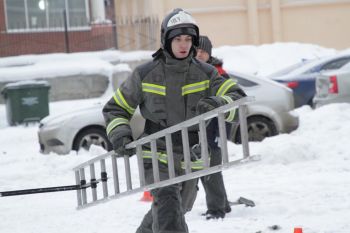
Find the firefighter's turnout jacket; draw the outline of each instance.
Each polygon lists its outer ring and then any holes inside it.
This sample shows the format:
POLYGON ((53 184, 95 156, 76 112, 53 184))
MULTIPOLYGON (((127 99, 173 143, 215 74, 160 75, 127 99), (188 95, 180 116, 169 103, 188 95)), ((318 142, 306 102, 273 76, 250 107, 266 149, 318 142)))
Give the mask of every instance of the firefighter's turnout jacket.
MULTIPOLYGON (((182 60, 178 60, 171 57, 166 51, 162 51, 155 56, 153 60, 136 68, 131 75, 116 91, 113 97, 108 101, 104 107, 103 112, 106 122, 106 130, 109 137, 113 136, 122 137, 131 133, 129 122, 138 105, 142 115, 146 120, 144 132, 144 136, 149 135, 156 132, 179 123, 196 116, 196 105, 201 98, 215 96, 222 98, 224 103, 229 103, 240 98, 245 95, 238 85, 231 79, 227 79, 219 75, 215 67, 199 61, 191 56, 193 54, 182 60)), ((163 163, 167 163, 165 141, 158 140, 157 146, 159 161, 163 163)), ((181 133, 172 135, 173 147, 174 152, 181 152, 182 148, 181 133)), ((189 128, 190 147, 198 142, 198 128, 189 128)), ((144 147, 143 154, 145 159, 151 158, 150 150, 144 147)), ((227 121, 233 120, 234 112, 228 115, 227 121)))

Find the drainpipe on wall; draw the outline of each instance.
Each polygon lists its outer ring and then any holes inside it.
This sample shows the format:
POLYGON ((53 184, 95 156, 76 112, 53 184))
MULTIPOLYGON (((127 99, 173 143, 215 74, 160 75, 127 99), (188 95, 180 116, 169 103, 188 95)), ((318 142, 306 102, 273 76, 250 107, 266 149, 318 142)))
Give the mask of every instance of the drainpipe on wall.
POLYGON ((65 43, 66 53, 70 53, 69 39, 68 22, 67 17, 67 13, 65 9, 63 11, 64 27, 65 39, 65 43))
POLYGON ((248 38, 250 42, 251 43, 257 45, 260 43, 259 29, 258 12, 257 1, 255 0, 249 0, 247 1, 248 19, 248 33, 249 31, 248 38))
POLYGON ((271 9, 272 27, 272 32, 273 42, 283 41, 282 35, 281 24, 281 13, 280 0, 271 0, 271 9))

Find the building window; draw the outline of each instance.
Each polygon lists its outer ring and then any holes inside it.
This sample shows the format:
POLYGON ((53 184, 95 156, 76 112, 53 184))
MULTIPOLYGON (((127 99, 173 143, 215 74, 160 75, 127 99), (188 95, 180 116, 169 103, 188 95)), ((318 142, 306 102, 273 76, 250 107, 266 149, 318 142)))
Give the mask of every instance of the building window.
POLYGON ((32 29, 46 30, 54 28, 59 29, 63 29, 64 25, 64 9, 66 12, 66 19, 68 27, 72 29, 85 27, 89 26, 89 17, 88 0, 73 0, 75 1, 67 0, 5 0, 6 6, 7 26, 8 30, 34 30, 32 29))
POLYGON ((9 29, 18 28, 27 28, 26 20, 25 5, 24 1, 22 0, 6 0, 6 9, 7 21, 7 25, 9 29))
POLYGON ((69 16, 70 22, 70 26, 75 27, 77 27, 86 26, 88 22, 86 13, 87 11, 85 4, 85 0, 75 0, 73 1, 68 1, 69 16))

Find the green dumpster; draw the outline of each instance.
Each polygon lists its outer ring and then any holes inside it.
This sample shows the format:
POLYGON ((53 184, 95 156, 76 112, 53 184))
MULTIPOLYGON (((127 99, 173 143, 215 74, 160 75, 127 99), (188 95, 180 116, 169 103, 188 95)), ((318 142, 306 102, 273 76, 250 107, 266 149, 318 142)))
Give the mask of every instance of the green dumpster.
POLYGON ((10 83, 6 84, 1 92, 5 100, 6 106, 7 118, 9 125, 15 125, 29 122, 38 121, 49 114, 49 109, 48 92, 50 88, 49 84, 45 81, 20 81, 18 82, 10 83))

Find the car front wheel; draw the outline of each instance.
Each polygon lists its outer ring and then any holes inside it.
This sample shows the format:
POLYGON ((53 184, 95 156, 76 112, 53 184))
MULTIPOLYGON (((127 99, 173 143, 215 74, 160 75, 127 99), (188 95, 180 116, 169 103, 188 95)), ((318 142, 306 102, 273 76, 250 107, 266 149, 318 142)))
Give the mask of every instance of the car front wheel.
MULTIPOLYGON (((249 141, 262 141, 264 138, 277 135, 279 133, 278 132, 275 125, 274 124, 271 120, 264 117, 258 116, 252 116, 247 119, 248 135, 249 141)), ((241 143, 241 141, 240 128, 238 127, 236 131, 236 133, 234 142, 237 143, 241 143)))
POLYGON ((88 151, 90 149, 91 145, 101 146, 103 148, 108 151, 112 150, 112 146, 108 139, 104 129, 100 128, 89 128, 80 132, 76 137, 73 144, 73 150, 79 151, 80 149, 84 149, 88 151))

